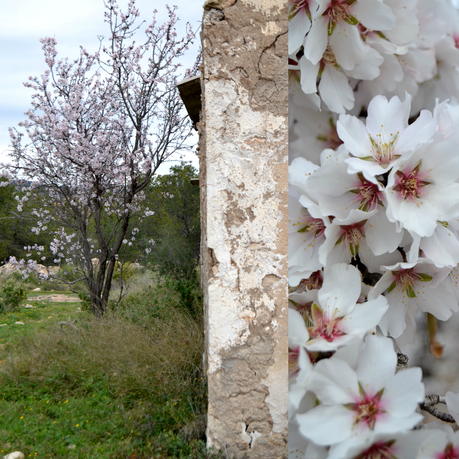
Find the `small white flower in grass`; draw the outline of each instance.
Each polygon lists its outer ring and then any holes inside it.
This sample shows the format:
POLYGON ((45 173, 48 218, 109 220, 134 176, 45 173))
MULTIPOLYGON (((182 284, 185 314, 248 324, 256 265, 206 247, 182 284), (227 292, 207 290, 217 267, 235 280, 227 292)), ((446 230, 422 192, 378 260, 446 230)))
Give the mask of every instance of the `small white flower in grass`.
POLYGON ((390 266, 384 266, 385 273, 369 294, 370 299, 384 293, 389 303, 389 309, 380 322, 379 325, 384 333, 390 333, 391 337, 398 338, 406 329, 407 337, 409 340, 414 334, 416 327, 413 317, 420 311, 431 313, 440 320, 446 320, 452 315, 452 311, 458 311, 458 304, 453 294, 444 288, 443 281, 451 271, 451 267, 438 267, 430 259, 420 258, 416 262, 408 263, 400 263, 390 266))
POLYGON ((356 370, 352 369, 347 362, 335 356, 329 359, 319 361, 315 367, 309 387, 316 395, 320 404, 306 413, 297 415, 301 433, 307 438, 320 445, 335 445, 341 442, 346 442, 346 447, 350 448, 361 443, 361 437, 369 433, 380 434, 389 434, 411 429, 424 417, 415 412, 419 402, 424 401, 424 387, 421 381, 422 375, 420 368, 412 368, 396 373, 397 358, 391 339, 370 334, 366 339, 363 349, 359 356, 356 370))

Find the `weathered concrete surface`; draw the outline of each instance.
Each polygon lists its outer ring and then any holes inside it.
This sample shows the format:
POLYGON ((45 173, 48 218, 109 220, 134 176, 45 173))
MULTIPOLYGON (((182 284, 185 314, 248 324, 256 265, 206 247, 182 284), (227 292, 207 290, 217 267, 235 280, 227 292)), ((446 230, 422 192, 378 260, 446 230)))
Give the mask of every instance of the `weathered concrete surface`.
POLYGON ((287 457, 288 358, 287 345, 287 180, 287 107, 288 89, 287 60, 287 0, 206 0, 201 37, 203 48, 203 109, 201 113, 200 172, 202 224, 202 282, 205 297, 207 362, 209 397, 207 438, 209 447, 226 451, 229 457, 242 457, 245 452, 249 458, 279 459, 287 457))

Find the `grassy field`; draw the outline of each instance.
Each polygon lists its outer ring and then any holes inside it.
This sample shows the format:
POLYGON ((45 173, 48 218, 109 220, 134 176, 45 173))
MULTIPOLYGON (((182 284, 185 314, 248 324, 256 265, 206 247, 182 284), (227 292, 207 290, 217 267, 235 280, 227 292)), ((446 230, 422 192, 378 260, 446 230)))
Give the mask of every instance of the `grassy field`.
POLYGON ((22 306, 17 311, 0 314, 0 456, 13 451, 22 451, 26 457, 99 459, 120 458, 186 458, 225 457, 218 454, 207 456, 205 449, 206 384, 202 368, 203 334, 200 316, 191 316, 180 302, 180 295, 161 282, 153 286, 138 288, 136 293, 126 298, 116 310, 110 312, 102 319, 96 319, 83 308, 76 295, 65 292, 29 292, 27 303, 35 308, 26 309, 22 306), (70 301, 50 301, 54 293, 65 294, 70 301), (69 319, 76 319, 75 328, 58 324, 69 319))

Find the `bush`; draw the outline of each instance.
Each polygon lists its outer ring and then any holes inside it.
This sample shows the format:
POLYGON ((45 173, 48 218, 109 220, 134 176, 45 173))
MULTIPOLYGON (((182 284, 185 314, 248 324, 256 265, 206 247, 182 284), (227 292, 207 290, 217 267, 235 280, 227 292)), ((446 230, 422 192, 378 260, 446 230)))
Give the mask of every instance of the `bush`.
POLYGON ((9 280, 2 286, 0 294, 0 313, 13 311, 19 308, 20 304, 27 299, 27 294, 25 289, 22 285, 16 286, 14 282, 9 280))

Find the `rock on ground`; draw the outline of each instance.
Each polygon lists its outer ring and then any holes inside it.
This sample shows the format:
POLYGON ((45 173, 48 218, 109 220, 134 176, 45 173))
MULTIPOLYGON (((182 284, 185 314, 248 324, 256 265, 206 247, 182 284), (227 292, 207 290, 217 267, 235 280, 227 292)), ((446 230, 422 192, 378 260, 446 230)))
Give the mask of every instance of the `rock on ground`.
POLYGON ((25 457, 23 453, 18 451, 7 454, 2 458, 5 459, 25 459, 25 457))

